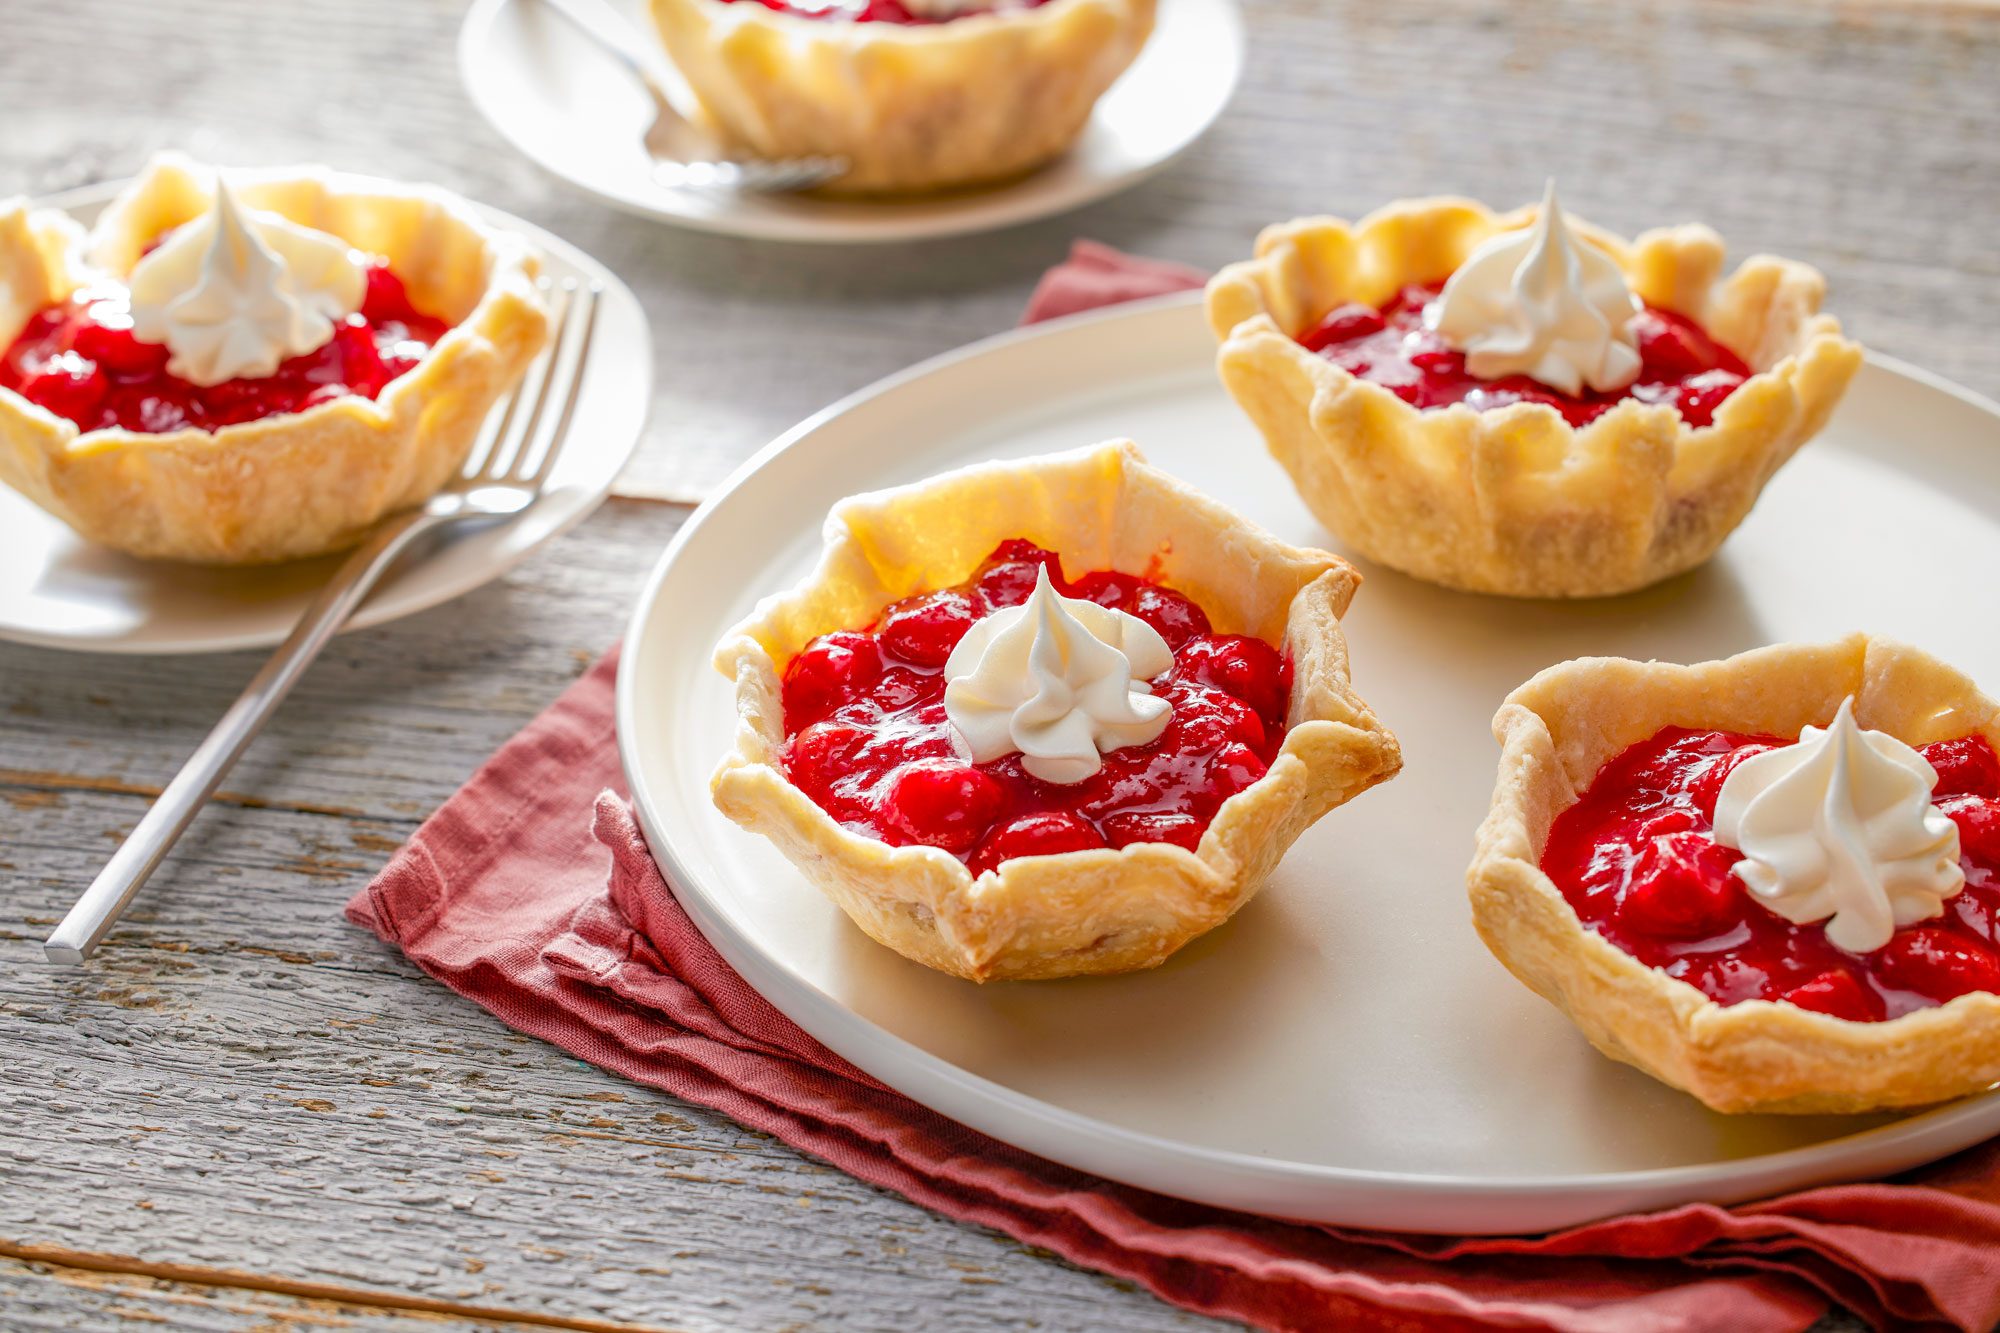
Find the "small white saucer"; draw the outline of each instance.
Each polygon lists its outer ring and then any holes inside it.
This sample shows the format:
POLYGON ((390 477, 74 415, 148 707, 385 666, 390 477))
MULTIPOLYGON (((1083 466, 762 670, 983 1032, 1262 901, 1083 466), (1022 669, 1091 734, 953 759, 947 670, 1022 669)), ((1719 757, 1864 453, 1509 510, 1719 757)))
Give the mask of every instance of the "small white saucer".
MULTIPOLYGON (((640 138, 651 117, 651 102, 630 74, 536 0, 474 0, 461 31, 458 54, 462 79, 474 104, 504 138, 555 176, 620 209, 694 229, 762 239, 824 243, 887 242, 994 230, 1080 207, 1142 180, 1187 147, 1221 115, 1242 74, 1246 39, 1236 0, 1160 0, 1157 29, 1129 71, 1099 103, 1082 139, 1066 158, 1018 182, 996 188, 904 201, 856 201, 667 188, 653 181, 640 138)), ((629 0, 614 0, 642 33, 651 26, 629 0)))
MULTIPOLYGON (((84 541, 57 519, 0 485, 0 639, 93 652, 196 653, 269 646, 281 642, 341 556, 240 570, 138 560, 84 541)), ((525 234, 542 250, 548 275, 595 281, 603 286, 593 360, 568 443, 547 492, 516 521, 467 532, 393 572, 355 616, 348 628, 376 625, 426 609, 482 586, 584 518, 600 503, 642 434, 651 399, 652 360, 647 322, 638 300, 610 271, 573 246, 507 214, 480 209, 493 226, 525 234)), ((91 186, 37 202, 42 206, 61 207, 87 224, 120 187, 116 183, 91 186)))

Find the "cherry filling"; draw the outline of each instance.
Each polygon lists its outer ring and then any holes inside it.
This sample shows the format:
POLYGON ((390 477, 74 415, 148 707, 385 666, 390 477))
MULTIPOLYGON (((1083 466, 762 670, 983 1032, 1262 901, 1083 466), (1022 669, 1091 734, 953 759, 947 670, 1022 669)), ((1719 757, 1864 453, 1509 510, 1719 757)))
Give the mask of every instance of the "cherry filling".
POLYGON ((1669 728, 1606 763, 1582 797, 1555 820, 1541 864, 1586 925, 1641 962, 1686 982, 1725 1006, 1752 999, 1780 1000, 1849 1020, 1879 1022, 1974 991, 2000 992, 2000 760, 1985 739, 1977 736, 1931 744, 1920 751, 1940 775, 1931 799, 1959 826, 1966 883, 1939 917, 1898 930, 1885 946, 1868 954, 1852 954, 1828 942, 1821 923, 1796 926, 1754 900, 1731 869, 1742 856, 1716 842, 1711 829, 1716 798, 1731 768, 1751 755, 1795 743, 1781 738, 1669 728))
POLYGON ((1450 348, 1425 322, 1425 311, 1440 295, 1442 284, 1406 286, 1380 310, 1357 302, 1338 306, 1298 341, 1359 378, 1381 385, 1412 405, 1424 410, 1460 403, 1481 411, 1523 402, 1542 403, 1557 409, 1574 426, 1583 426, 1627 398, 1674 407, 1690 427, 1708 427, 1719 404, 1755 372, 1739 358, 1684 316, 1648 306, 1635 318, 1634 331, 1642 365, 1638 378, 1623 390, 1570 396, 1523 375, 1481 380, 1467 371, 1464 354, 1450 348))
POLYGON ((787 740, 781 759, 789 779, 844 826, 895 845, 924 844, 958 854, 976 875, 1012 858, 1167 841, 1193 850, 1223 801, 1262 777, 1283 742, 1292 668, 1276 648, 1257 638, 1214 634, 1207 616, 1190 598, 1156 582, 1112 571, 1064 580, 1057 555, 1018 538, 1001 544, 966 583, 906 599, 888 608, 870 630, 822 634, 788 663, 782 684, 787 740), (975 766, 960 755, 945 713, 943 668, 953 648, 974 623, 998 609, 1026 602, 1044 565, 1060 593, 1130 613, 1152 625, 1174 650, 1175 666, 1152 682, 1156 695, 1172 703, 1171 722, 1153 743, 1106 752, 1099 773, 1077 785, 1050 784, 1028 775, 1018 754, 975 766))
POLYGON ((1050 0, 989 0, 961 13, 930 17, 914 11, 901 0, 725 0, 725 2, 759 4, 774 11, 808 18, 862 22, 882 22, 906 25, 932 25, 980 13, 1038 8, 1050 0))
POLYGON ((379 259, 370 264, 362 308, 339 324, 331 341, 316 351, 284 361, 271 376, 199 387, 167 371, 168 348, 138 340, 133 333, 128 291, 111 283, 88 287, 38 312, 0 358, 0 388, 10 389, 86 430, 118 428, 141 433, 162 433, 189 427, 212 429, 298 411, 346 394, 374 399, 388 383, 413 368, 451 326, 414 308, 400 279, 379 259))

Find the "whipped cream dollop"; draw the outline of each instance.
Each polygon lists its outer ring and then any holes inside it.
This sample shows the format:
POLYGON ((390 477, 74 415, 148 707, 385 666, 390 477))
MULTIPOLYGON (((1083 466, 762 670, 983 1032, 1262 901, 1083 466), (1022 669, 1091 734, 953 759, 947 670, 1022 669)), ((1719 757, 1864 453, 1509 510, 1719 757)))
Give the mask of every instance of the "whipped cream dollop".
POLYGON ((1172 706, 1152 694, 1149 681, 1173 666, 1172 650, 1154 628, 1131 614, 1057 594, 1044 566, 1032 595, 1021 605, 1002 609, 974 624, 947 659, 944 703, 947 716, 975 762, 987 762, 1018 752, 1028 773, 1045 781, 1070 785, 1093 776, 1102 765, 1101 753, 1154 740, 1168 724, 1172 706))
POLYGON ((1797 744, 1757 754, 1735 766, 1722 785, 1714 813, 1716 840, 1745 854, 1735 869, 1759 903, 1798 925, 1824 920, 1829 941, 1852 952, 1868 952, 1886 945, 1897 928, 1943 914, 1943 902, 1964 887, 1957 825, 1929 801, 1938 775, 1918 751, 1886 733, 1859 728, 1847 699, 1828 728, 1805 727, 1797 744))
POLYGON ((1620 389, 1634 382, 1642 366, 1631 321, 1641 308, 1616 262, 1599 247, 1574 239, 1550 182, 1533 226, 1489 238, 1460 265, 1426 315, 1431 327, 1466 357, 1467 369, 1484 380, 1520 373, 1565 394, 1620 389))
POLYGON ((366 290, 365 258, 340 239, 269 213, 243 209, 226 183, 218 178, 211 210, 179 228, 134 267, 129 280, 134 336, 169 348, 168 370, 194 385, 209 386, 236 378, 269 376, 286 359, 315 351, 333 339, 338 323, 361 306, 366 290))

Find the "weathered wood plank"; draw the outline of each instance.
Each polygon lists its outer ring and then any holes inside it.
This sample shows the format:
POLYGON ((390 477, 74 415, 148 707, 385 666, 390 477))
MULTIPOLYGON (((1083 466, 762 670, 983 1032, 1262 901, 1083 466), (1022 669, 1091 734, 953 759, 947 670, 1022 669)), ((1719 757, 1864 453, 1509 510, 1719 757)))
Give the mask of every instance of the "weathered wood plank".
MULTIPOLYGON (((718 1118, 608 1077, 507 1031, 337 920, 338 907, 426 812, 616 636, 645 567, 684 515, 659 505, 617 504, 495 586, 411 623, 344 638, 315 671, 89 973, 44 966, 34 943, 256 666, 254 655, 148 662, 0 648, 0 1060, 0 1240, 556 1317, 718 1329, 824 1326, 1179 1328, 1204 1324, 1126 1288, 923 1213, 718 1118)), ((1239 255, 1261 223, 1311 210, 1358 212, 1397 194, 1446 189, 1519 200, 1556 172, 1573 207, 1620 229, 1700 216, 1743 252, 1777 248, 1823 266, 1850 327, 1872 345, 2000 393, 2000 265, 1987 234, 2000 197, 2000 14, 1954 5, 1453 0, 1401 7, 1337 0, 1252 0, 1252 75, 1223 125, 1170 171, 1116 201, 995 236, 855 253, 681 236, 578 200, 507 149, 470 111, 452 68, 457 0, 349 0, 339 14, 239 0, 83 0, 57 8, 0 0, 0 190, 49 190, 125 172, 165 145, 241 163, 313 158, 441 181, 569 235, 633 282, 655 320, 659 367, 655 424, 631 475, 655 493, 698 492, 788 423, 868 380, 1012 322, 1037 272, 1079 234, 1211 266, 1239 255), (121 73, 80 106, 74 90, 91 69, 121 73)), ((293 1298, 0 1262, 0 1301, 22 1327, 409 1325, 402 1313, 270 1304, 293 1298)))

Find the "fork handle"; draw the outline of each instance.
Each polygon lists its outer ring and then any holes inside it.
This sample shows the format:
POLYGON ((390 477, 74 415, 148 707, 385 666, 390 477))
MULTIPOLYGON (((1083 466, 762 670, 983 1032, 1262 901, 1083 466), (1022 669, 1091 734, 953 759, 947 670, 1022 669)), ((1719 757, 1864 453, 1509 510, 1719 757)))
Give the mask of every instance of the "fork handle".
POLYGON ((94 881, 44 943, 49 961, 75 965, 87 958, 177 841, 249 744, 338 629, 359 606, 387 568, 417 537, 433 528, 439 520, 421 508, 380 524, 320 591, 289 635, 153 804, 94 881))

